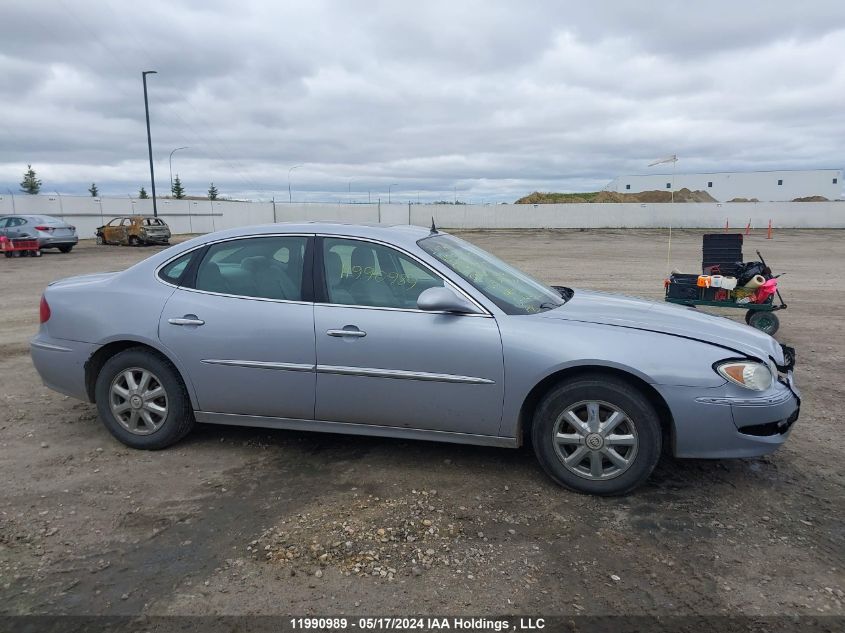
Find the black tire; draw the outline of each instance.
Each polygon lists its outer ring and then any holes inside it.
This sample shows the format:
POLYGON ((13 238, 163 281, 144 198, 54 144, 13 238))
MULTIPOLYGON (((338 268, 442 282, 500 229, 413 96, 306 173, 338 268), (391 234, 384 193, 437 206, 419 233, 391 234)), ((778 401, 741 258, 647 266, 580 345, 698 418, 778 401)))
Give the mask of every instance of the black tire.
POLYGON ((64 246, 59 246, 58 249, 61 253, 69 253, 73 250, 73 245, 62 245, 64 246))
MULTIPOLYGON (((659 417, 653 406, 640 390, 621 378, 602 375, 585 375, 561 384, 550 390, 540 402, 534 414, 532 429, 532 443, 539 462, 547 474, 559 484, 577 492, 605 496, 626 494, 646 482, 661 456, 662 432, 659 417), (625 434, 633 434, 636 443, 631 454, 630 465, 616 475, 611 474, 605 479, 591 479, 575 473, 563 463, 554 439, 557 421, 570 408, 586 401, 599 402, 616 408, 623 413, 626 419, 620 424, 626 429, 625 434)), ((585 446, 572 450, 584 449, 587 460, 600 451, 589 451, 584 439, 585 446)), ((602 469, 606 461, 609 471, 613 468, 612 462, 601 454, 602 469)), ((633 447, 619 446, 613 451, 631 451, 633 447)))
POLYGON ((96 236, 96 244, 99 245, 105 245, 106 243, 104 239, 103 235, 98 233, 96 236))
POLYGON ((755 310, 748 310, 745 315, 745 320, 746 324, 750 324, 751 317, 755 314, 755 310))
POLYGON ((141 241, 135 236, 131 236, 128 238, 128 242, 129 246, 136 247, 141 246, 141 241))
POLYGON ((183 382, 176 369, 169 361, 145 348, 135 347, 116 354, 105 363, 97 377, 95 388, 95 398, 100 419, 112 435, 124 444, 133 448, 145 450, 155 450, 165 448, 179 441, 193 428, 195 422, 189 396, 183 382), (149 434, 141 435, 131 432, 121 424, 111 409, 110 402, 112 383, 117 377, 130 368, 138 368, 151 372, 165 390, 167 399, 167 414, 160 426, 149 434))
POLYGON ((753 327, 766 333, 772 336, 779 330, 779 319, 775 313, 770 311, 757 311, 749 317, 748 324, 753 327))

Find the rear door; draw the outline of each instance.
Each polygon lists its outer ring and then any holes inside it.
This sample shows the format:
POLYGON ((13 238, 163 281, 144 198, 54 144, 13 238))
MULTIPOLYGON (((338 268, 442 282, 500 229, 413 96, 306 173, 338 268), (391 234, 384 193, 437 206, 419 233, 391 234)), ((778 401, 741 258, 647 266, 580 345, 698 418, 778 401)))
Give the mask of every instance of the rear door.
POLYGON ((191 266, 192 276, 182 280, 165 306, 160 320, 159 335, 163 343, 179 357, 190 374, 202 412, 313 420, 315 391, 315 356, 310 256, 313 239, 301 234, 241 238, 214 243, 198 254, 198 263, 191 266))
POLYGON ((495 319, 489 315, 464 315, 428 312, 417 309, 416 299, 425 288, 444 285, 444 279, 409 254, 380 242, 325 236, 316 252, 324 302, 314 305, 317 366, 317 394, 316 417, 320 420, 475 434, 491 436, 497 435, 502 412, 504 377, 501 337, 495 319))

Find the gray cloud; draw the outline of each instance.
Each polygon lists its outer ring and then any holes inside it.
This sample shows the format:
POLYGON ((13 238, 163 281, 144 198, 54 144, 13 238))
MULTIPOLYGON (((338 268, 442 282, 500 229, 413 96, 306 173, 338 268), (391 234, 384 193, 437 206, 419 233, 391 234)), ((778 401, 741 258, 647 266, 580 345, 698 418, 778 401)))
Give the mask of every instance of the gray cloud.
POLYGON ((351 184, 357 200, 385 195, 390 184, 399 199, 450 199, 456 187, 462 200, 508 201, 532 190, 579 190, 599 188, 619 173, 644 172, 650 159, 677 152, 682 171, 843 166, 845 70, 845 7, 839 2, 648 3, 620 2, 567 3, 553 2, 339 2, 92 2, 64 0, 51 4, 8 0, 4 4, 0 68, 0 188, 15 188, 27 163, 33 163, 48 188, 79 194, 94 179, 102 192, 126 195, 148 180, 140 70, 159 70, 149 81, 158 187, 167 186, 167 156, 174 147, 190 146, 173 160, 190 193, 202 194, 212 179, 224 194, 267 198, 286 193, 289 166, 304 163, 293 175, 298 199, 346 199, 351 184))

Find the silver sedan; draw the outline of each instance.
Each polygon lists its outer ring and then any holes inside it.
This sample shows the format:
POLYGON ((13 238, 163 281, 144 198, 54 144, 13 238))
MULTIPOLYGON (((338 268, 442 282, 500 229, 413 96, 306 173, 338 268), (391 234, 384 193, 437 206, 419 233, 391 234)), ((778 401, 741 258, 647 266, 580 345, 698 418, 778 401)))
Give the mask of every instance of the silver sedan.
POLYGON ((49 285, 41 301, 41 328, 30 344, 33 361, 47 387, 96 404, 104 425, 119 440, 137 449, 160 449, 180 440, 197 422, 383 436, 512 447, 530 441, 542 467, 556 482, 580 492, 622 495, 647 479, 664 449, 678 457, 717 458, 757 456, 775 451, 786 439, 798 415, 800 396, 782 348, 773 338, 750 327, 685 308, 614 295, 544 285, 475 246, 433 228, 310 224, 280 224, 216 232, 172 247, 124 271, 69 278, 49 285))
POLYGON ((63 253, 69 253, 78 242, 78 235, 75 227, 59 219, 44 215, 11 215, 9 216, 0 216, 0 234, 10 239, 19 238, 38 238, 39 249, 56 248, 63 253))

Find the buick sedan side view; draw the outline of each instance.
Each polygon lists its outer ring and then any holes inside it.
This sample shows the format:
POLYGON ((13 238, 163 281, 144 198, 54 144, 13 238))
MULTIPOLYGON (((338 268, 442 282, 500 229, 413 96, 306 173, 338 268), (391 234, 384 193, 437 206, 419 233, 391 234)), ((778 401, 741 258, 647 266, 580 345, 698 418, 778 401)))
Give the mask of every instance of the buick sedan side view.
POLYGON ((584 290, 546 286, 473 245, 433 228, 304 223, 241 228, 205 235, 167 249, 122 272, 77 276, 49 284, 41 300, 39 333, 30 341, 33 361, 47 387, 96 404, 103 424, 119 441, 137 449, 160 449, 179 441, 197 422, 383 436, 512 447, 530 441, 542 467, 556 482, 577 491, 605 495, 626 493, 647 480, 664 449, 677 457, 720 458, 757 456, 772 452, 785 441, 797 417, 801 398, 782 348, 772 337, 748 326, 683 307, 584 290))

